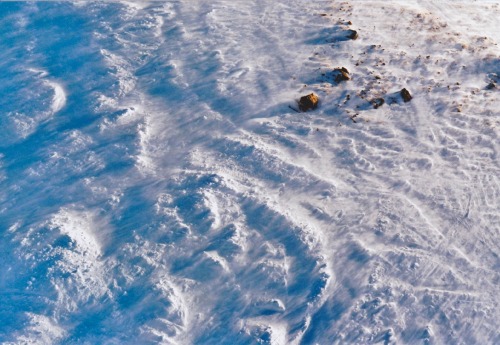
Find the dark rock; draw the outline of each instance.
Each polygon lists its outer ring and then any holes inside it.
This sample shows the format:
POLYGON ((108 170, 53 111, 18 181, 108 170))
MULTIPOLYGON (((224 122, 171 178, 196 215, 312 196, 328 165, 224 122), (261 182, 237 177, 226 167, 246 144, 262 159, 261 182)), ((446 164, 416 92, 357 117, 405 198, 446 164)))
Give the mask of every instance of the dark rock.
POLYGON ((313 93, 310 94, 302 97, 301 97, 298 103, 298 106, 301 111, 307 111, 311 109, 313 110, 316 109, 318 104, 319 100, 318 96, 313 93))
POLYGON ((341 83, 339 82, 350 80, 349 71, 344 67, 340 68, 337 68, 333 70, 333 80, 337 83, 341 83))
POLYGON ((496 84, 494 82, 490 82, 486 87, 487 90, 492 90, 496 88, 496 84))
POLYGON ((375 98, 377 99, 373 99, 370 103, 374 106, 373 107, 376 109, 383 105, 385 102, 386 101, 382 98, 375 98))
POLYGON ((359 36, 356 30, 350 30, 352 29, 348 30, 347 31, 347 38, 354 40, 356 40, 359 36))
POLYGON ((403 88, 400 92, 400 94, 404 102, 409 102, 413 98, 410 93, 406 88, 403 88))

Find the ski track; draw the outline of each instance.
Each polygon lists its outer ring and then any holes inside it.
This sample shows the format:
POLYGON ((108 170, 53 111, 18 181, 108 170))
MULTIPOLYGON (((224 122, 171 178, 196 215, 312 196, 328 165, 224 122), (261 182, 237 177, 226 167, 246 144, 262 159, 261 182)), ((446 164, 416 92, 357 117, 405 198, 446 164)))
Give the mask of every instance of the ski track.
POLYGON ((0 342, 8 344, 254 344, 494 344, 499 342, 499 256, 500 192, 498 90, 485 90, 488 82, 500 76, 499 35, 494 31, 500 8, 495 2, 446 2, 320 1, 238 2, 220 1, 89 3, 2 3, 0 18, 0 67, 6 72, 0 79, 0 126, 0 228, 2 232, 0 342), (321 106, 315 112, 296 114, 287 107, 302 95, 313 91, 321 97, 321 106), (366 101, 378 97, 393 98, 402 87, 409 88, 414 100, 373 109, 366 101), (338 86, 325 82, 321 75, 341 65, 349 70, 353 79, 338 86), (349 27, 358 31, 360 37, 354 41, 333 40, 349 27), (79 27, 78 36, 68 27, 79 27))

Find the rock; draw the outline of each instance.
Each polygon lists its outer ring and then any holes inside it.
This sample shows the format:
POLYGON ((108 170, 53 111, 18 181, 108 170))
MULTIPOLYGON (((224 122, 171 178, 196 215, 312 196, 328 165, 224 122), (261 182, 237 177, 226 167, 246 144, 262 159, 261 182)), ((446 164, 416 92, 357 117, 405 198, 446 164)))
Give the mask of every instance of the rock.
POLYGON ((359 37, 357 31, 355 30, 350 30, 352 29, 348 30, 347 31, 347 38, 354 40, 355 40, 359 37))
POLYGON ((496 84, 494 82, 490 82, 486 87, 487 90, 492 90, 496 88, 496 84))
POLYGON ((309 110, 312 109, 316 109, 318 104, 319 100, 318 96, 313 93, 312 92, 311 94, 301 97, 298 103, 299 109, 304 112, 309 110))
POLYGON ((350 80, 349 71, 344 67, 340 68, 337 68, 333 70, 333 78, 336 83, 341 83, 339 82, 350 80))
POLYGON ((400 94, 404 102, 409 102, 413 98, 410 93, 406 88, 403 88, 400 92, 400 94))
POLYGON ((370 102, 373 106, 376 109, 381 106, 385 103, 385 100, 382 98, 377 98, 375 99, 370 102))

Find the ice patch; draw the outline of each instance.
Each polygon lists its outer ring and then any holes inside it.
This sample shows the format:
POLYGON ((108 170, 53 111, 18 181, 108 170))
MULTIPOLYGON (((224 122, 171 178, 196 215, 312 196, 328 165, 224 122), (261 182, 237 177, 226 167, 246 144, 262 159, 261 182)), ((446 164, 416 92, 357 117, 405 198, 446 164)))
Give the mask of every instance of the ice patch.
POLYGON ((65 106, 66 102, 66 94, 62 86, 59 84, 55 82, 51 81, 47 81, 47 84, 53 88, 54 92, 54 94, 51 107, 52 113, 54 114, 58 112, 65 106))
POLYGON ((29 312, 25 314, 29 319, 29 325, 24 329, 24 333, 17 338, 17 344, 34 344, 47 345, 54 344, 55 341, 59 341, 63 339, 67 333, 63 328, 54 323, 52 319, 47 316, 29 312))
POLYGON ((83 251, 94 257, 98 257, 102 251, 102 244, 100 240, 98 232, 100 230, 96 220, 96 215, 88 211, 79 211, 63 208, 53 217, 50 224, 53 229, 59 229, 60 232, 69 236, 83 251))
POLYGON ((137 1, 121 1, 128 6, 137 10, 141 10, 149 6, 151 1, 145 0, 141 0, 137 1))
POLYGON ((65 106, 66 102, 66 93, 64 89, 61 84, 56 82, 52 80, 48 80, 49 73, 43 69, 35 68, 31 67, 26 69, 26 70, 35 74, 39 78, 43 80, 46 85, 53 89, 54 94, 52 98, 51 109, 53 114, 58 112, 65 106))
POLYGON ((223 268, 224 271, 228 272, 229 270, 228 264, 226 260, 222 257, 215 251, 207 251, 203 254, 205 254, 207 258, 208 258, 215 263, 219 265, 223 268))
POLYGON ((123 97, 129 93, 135 88, 136 84, 136 79, 133 74, 131 70, 131 65, 126 58, 105 49, 101 49, 100 52, 105 59, 109 67, 109 73, 114 75, 116 79, 116 83, 117 87, 113 87, 111 90, 114 97, 123 97))
POLYGON ((44 78, 48 76, 48 72, 44 70, 36 68, 28 68, 25 70, 32 72, 36 74, 41 78, 44 78))
POLYGON ((61 84, 53 80, 48 78, 48 72, 41 69, 33 68, 26 68, 16 75, 12 80, 7 80, 7 92, 0 104, 4 113, 0 118, 0 125, 4 129, 0 134, 0 146, 6 146, 24 140, 36 132, 41 124, 51 119, 53 115, 63 109, 66 104, 66 94, 61 84), (15 103, 8 99, 15 96, 15 103))

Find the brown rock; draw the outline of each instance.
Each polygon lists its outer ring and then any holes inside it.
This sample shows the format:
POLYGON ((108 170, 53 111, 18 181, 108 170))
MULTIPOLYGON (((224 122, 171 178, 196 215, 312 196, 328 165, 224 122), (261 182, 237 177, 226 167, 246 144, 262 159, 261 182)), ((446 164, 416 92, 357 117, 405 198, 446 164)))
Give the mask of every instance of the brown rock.
POLYGON ((404 88, 400 91, 400 95, 401 95, 404 102, 409 102, 413 98, 410 93, 406 88, 404 88))
POLYGON ((354 40, 356 40, 359 36, 356 30, 347 30, 347 38, 354 40))
POLYGON ((302 97, 301 97, 298 103, 298 106, 301 111, 307 111, 311 109, 316 109, 318 104, 319 100, 318 96, 313 93, 310 94, 302 97))
POLYGON ((336 83, 341 83, 339 82, 350 80, 349 71, 344 67, 340 68, 337 68, 333 70, 333 78, 336 83))
POLYGON ((375 98, 377 99, 373 99, 370 103, 374 106, 373 107, 376 109, 383 105, 385 102, 386 101, 382 98, 375 98))

